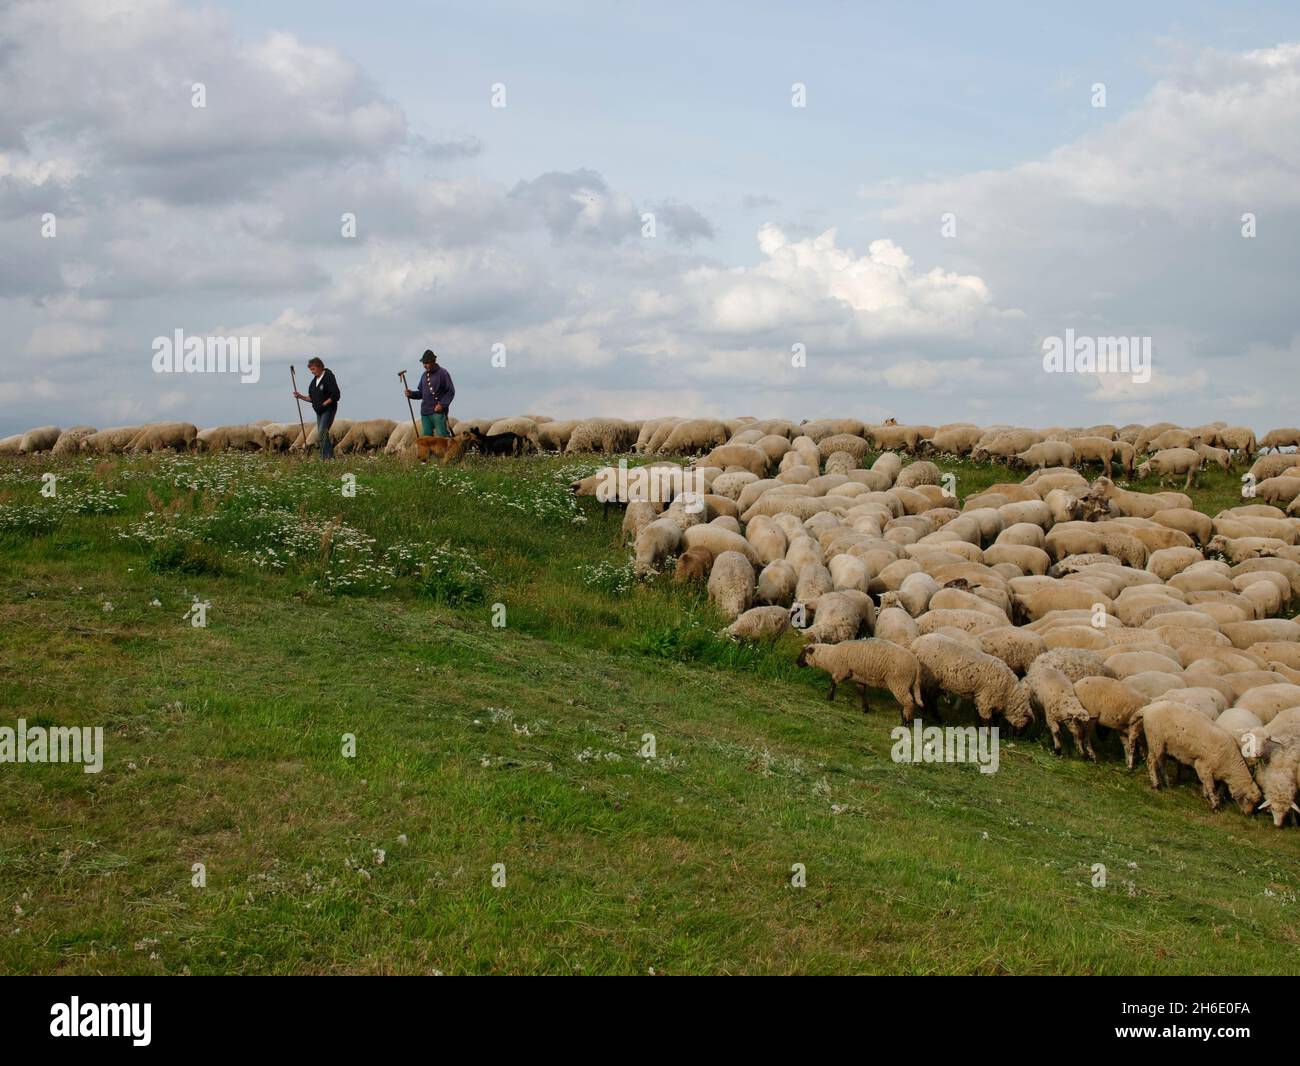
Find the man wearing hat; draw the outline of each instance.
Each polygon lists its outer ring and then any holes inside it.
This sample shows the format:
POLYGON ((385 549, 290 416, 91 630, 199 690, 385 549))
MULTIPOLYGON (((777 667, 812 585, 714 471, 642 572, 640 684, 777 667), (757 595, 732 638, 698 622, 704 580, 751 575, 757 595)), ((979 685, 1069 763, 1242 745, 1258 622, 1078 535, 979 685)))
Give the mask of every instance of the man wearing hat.
POLYGON ((423 436, 450 437, 447 420, 450 405, 455 395, 454 383, 446 369, 438 365, 435 353, 431 350, 426 350, 421 359, 424 369, 417 390, 407 390, 407 396, 411 399, 420 399, 421 430, 423 436))

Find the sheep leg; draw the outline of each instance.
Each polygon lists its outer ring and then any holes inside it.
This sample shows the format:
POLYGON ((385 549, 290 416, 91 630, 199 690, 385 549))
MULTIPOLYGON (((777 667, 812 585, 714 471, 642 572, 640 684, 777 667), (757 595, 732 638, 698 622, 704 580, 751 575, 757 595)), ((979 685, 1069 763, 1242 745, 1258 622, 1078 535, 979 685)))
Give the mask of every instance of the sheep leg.
POLYGON ((904 723, 910 720, 912 713, 912 699, 909 691, 900 691, 896 685, 889 685, 889 690, 891 694, 900 708, 904 723))
POLYGON ((827 697, 827 702, 833 702, 837 691, 838 679, 833 676, 832 675, 830 687, 827 697))
POLYGON ((1164 775, 1163 764, 1164 754, 1162 748, 1148 746, 1147 763, 1151 787, 1156 790, 1161 789, 1164 775))
POLYGON ((1054 718, 1048 717, 1047 722, 1053 744, 1054 753, 1058 755, 1062 754, 1062 747, 1060 735, 1060 725, 1054 718))
POLYGON ((1221 802, 1219 790, 1211 770, 1202 760, 1197 760, 1194 767, 1203 787, 1203 791, 1212 811, 1217 811, 1221 802))
POLYGON ((862 710, 864 714, 870 713, 870 708, 868 698, 868 689, 866 683, 857 683, 860 691, 862 710))
POLYGON ((1096 761, 1096 756, 1089 743, 1085 730, 1079 722, 1072 720, 1067 723, 1077 751, 1081 755, 1096 761))
POLYGON ((1138 728, 1131 723, 1123 737, 1123 746, 1125 754, 1126 765, 1129 770, 1134 769, 1139 739, 1138 728))

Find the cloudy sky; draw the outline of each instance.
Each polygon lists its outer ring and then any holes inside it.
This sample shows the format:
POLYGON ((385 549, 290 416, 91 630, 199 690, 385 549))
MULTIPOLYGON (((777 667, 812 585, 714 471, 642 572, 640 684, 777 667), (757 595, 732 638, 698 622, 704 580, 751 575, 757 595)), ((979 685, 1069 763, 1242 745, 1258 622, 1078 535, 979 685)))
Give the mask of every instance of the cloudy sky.
POLYGON ((339 375, 344 415, 406 417, 395 375, 432 346, 457 380, 456 415, 706 414, 1059 424, 1222 418, 1263 429, 1300 422, 1300 8, 1174 3, 1060 5, 867 3, 448 4, 327 0, 0 0, 0 435, 41 423, 109 425, 176 417, 200 424, 295 417, 287 368, 319 353, 339 375), (262 380, 153 372, 153 339, 185 335, 260 337, 262 380), (1071 329, 1076 335, 1150 337, 1152 377, 1045 374, 1042 343, 1071 329))

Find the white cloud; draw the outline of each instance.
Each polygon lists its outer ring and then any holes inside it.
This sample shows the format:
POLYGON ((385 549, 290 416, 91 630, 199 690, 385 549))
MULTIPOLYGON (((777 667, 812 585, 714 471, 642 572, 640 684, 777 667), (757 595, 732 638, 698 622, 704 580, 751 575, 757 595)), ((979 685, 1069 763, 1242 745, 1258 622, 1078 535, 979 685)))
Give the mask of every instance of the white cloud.
POLYGON ((806 326, 825 326, 861 340, 917 335, 958 334, 967 332, 981 319, 996 314, 988 286, 977 276, 956 274, 937 267, 923 273, 916 270, 910 257, 891 240, 875 239, 863 256, 837 246, 834 228, 805 240, 791 240, 776 225, 766 224, 758 232, 758 245, 765 258, 756 267, 727 270, 700 266, 685 278, 688 288, 697 291, 702 327, 718 333, 745 334, 806 326))

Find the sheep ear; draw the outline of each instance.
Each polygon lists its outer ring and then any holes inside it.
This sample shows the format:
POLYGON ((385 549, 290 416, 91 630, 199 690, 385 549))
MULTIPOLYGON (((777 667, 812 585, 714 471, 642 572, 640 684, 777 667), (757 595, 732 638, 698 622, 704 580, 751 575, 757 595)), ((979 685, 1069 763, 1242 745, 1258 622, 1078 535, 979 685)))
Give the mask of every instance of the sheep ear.
POLYGON ((1300 806, 1293 800, 1291 804, 1291 809, 1297 811, 1295 812, 1300 813, 1300 806))
POLYGON ((1258 810, 1263 810, 1268 808, 1271 804, 1271 800, 1266 799, 1258 805, 1258 810))

